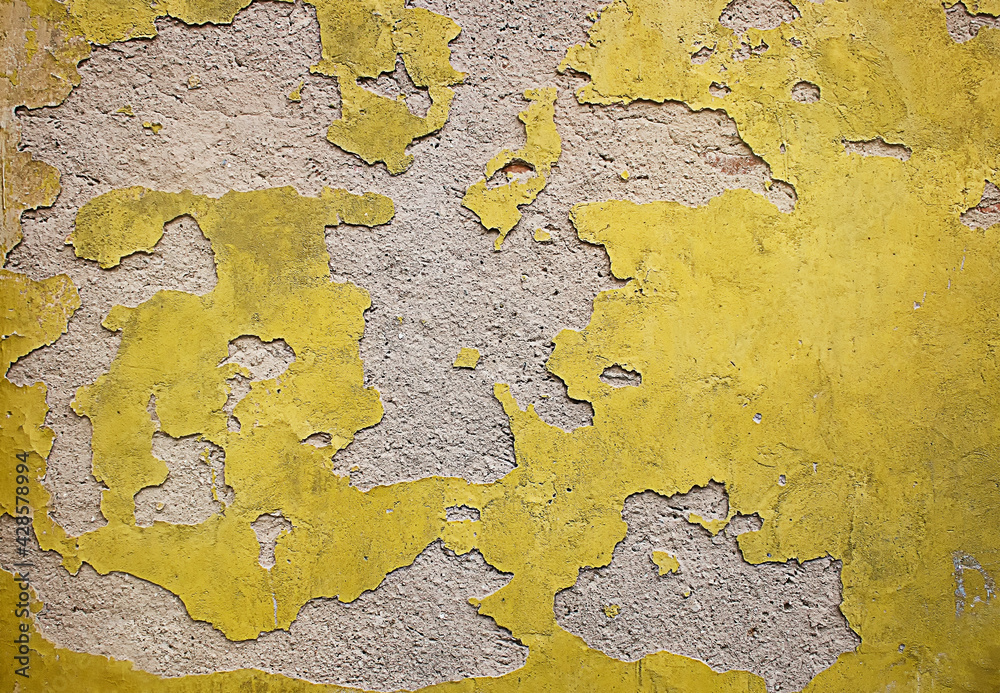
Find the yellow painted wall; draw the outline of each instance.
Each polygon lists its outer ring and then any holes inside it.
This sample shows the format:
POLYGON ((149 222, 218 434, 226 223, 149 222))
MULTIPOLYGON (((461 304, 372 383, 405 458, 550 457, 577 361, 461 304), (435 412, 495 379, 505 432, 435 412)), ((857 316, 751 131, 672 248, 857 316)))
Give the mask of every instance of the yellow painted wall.
MULTIPOLYGON (((1000 576, 1000 379, 996 351, 1000 336, 1000 250, 995 229, 972 230, 958 221, 1000 169, 1000 31, 986 31, 961 46, 948 39, 939 2, 801 2, 799 19, 769 31, 748 30, 750 45, 766 42, 770 50, 744 62, 732 58, 733 33, 717 24, 724 0, 616 0, 600 12, 586 44, 570 49, 562 66, 590 76, 577 98, 595 104, 674 100, 729 113, 747 143, 798 196, 790 215, 749 191, 728 191, 701 208, 611 201, 577 205, 571 215, 580 239, 604 246, 624 287, 599 294, 588 327, 559 334, 548 368, 594 408, 594 425, 567 434, 520 407, 502 382, 494 390, 511 422, 518 467, 492 485, 436 477, 361 492, 328 471, 328 460, 300 440, 326 431, 340 448, 383 414, 377 393, 365 387, 358 347, 368 296, 362 287, 327 282, 324 225, 386 223, 394 213, 391 199, 329 190, 314 198, 283 189, 209 197, 128 188, 99 197, 81 209, 72 241, 77 254, 110 268, 125 254, 153 248, 165 221, 190 213, 213 244, 219 285, 204 297, 165 291, 135 309, 115 308, 104 325, 122 332, 122 345, 107 375, 77 393, 75 408, 94 424, 94 474, 108 486, 101 505, 109 525, 72 540, 46 514, 42 478, 52 437, 44 427, 44 389, 0 381, 0 508, 17 515, 14 455, 26 451, 35 532, 42 547, 60 552, 67 567, 128 572, 180 596, 189 612, 238 640, 288 625, 307 600, 324 596, 350 601, 440 537, 458 553, 478 549, 491 566, 514 575, 510 583, 477 606, 531 649, 526 666, 506 676, 431 686, 441 691, 764 691, 763 680, 744 672, 715 673, 702 663, 662 652, 627 664, 590 649, 554 621, 553 595, 574 583, 580 567, 606 564, 626 529, 620 515, 626 496, 649 489, 668 496, 714 480, 726 484, 732 513, 759 514, 763 529, 740 536, 740 547, 750 563, 832 556, 843 561, 843 612, 863 643, 813 680, 808 691, 974 691, 1000 690, 1000 602, 987 586, 956 609, 957 565, 971 556, 988 576, 1000 576), (235 505, 201 525, 136 527, 130 504, 137 489, 162 481, 167 470, 150 453, 149 395, 155 395, 163 430, 177 437, 198 432, 227 451, 227 481, 237 490, 235 505), (255 384, 239 414, 254 424, 230 433, 220 412, 232 367, 217 368, 229 340, 243 334, 288 341, 300 358, 278 379, 255 384), (252 519, 279 508, 302 528, 278 540, 274 571, 260 569, 252 519), (879 138, 911 148, 908 161, 848 154, 843 142, 879 138), (640 387, 615 389, 599 380, 604 368, 617 363, 642 374, 640 387), (445 508, 460 503, 480 510, 480 523, 446 521, 445 508), (797 103, 790 90, 800 80, 816 84, 823 95, 817 103, 797 103), (196 412, 186 405, 197 391, 219 406, 196 412), (697 44, 717 47, 705 64, 690 63, 697 44), (708 91, 722 73, 731 92, 722 100, 708 91), (321 555, 344 566, 336 576, 320 569, 321 555)), ((396 2, 315 0, 323 39, 322 73, 340 77, 344 116, 330 127, 330 141, 397 174, 410 166, 405 144, 445 125, 453 87, 464 78, 448 62, 448 43, 459 31, 452 20, 396 2), (398 53, 416 85, 429 87, 434 104, 424 119, 353 84, 392 68, 398 53)), ((14 107, 60 103, 79 80, 75 67, 94 44, 152 35, 154 17, 168 14, 189 23, 229 21, 246 2, 144 2, 4 0, 2 81, 4 255, 18 242, 20 212, 53 203, 59 173, 19 151, 14 107)), ((59 650, 35 634, 31 679, 18 682, 23 691, 292 691, 323 687, 253 671, 163 680, 100 657, 59 650)), ((66 276, 38 282, 5 270, 0 273, 3 370, 19 357, 58 338, 80 300, 66 276)), ((560 152, 548 93, 538 92, 523 115, 529 144, 489 162, 487 176, 515 158, 531 163, 542 181, 560 152)), ((503 236, 534 193, 506 201, 501 223, 465 202, 503 236)), ((16 582, 0 572, 3 605, 18 601, 16 582)), ((3 634, 18 627, 12 608, 0 612, 3 634)), ((2 638, 0 662, 12 661, 12 638, 2 638)))

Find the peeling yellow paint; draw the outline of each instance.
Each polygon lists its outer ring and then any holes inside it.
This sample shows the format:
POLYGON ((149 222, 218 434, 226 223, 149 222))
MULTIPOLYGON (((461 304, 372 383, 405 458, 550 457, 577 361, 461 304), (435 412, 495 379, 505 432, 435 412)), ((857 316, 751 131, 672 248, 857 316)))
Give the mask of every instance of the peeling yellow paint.
POLYGON ((287 99, 292 102, 301 102, 302 98, 302 92, 304 85, 304 80, 300 80, 296 87, 287 95, 287 99))
POLYGON ((127 104, 120 108, 115 111, 116 114, 121 114, 125 115, 129 117, 134 117, 135 114, 131 105, 127 104))
POLYGON ((45 399, 46 387, 41 383, 23 387, 15 385, 6 378, 9 367, 21 357, 42 346, 53 343, 65 331, 69 319, 80 305, 79 294, 68 276, 61 275, 37 282, 21 274, 0 270, 0 366, 3 370, 0 383, 0 452, 3 456, 4 466, 0 479, 0 513, 18 517, 29 507, 34 531, 39 541, 68 556, 67 565, 74 569, 79 565, 72 557, 74 543, 47 513, 50 496, 41 481, 45 474, 45 462, 52 445, 53 437, 52 430, 44 427, 45 416, 48 410, 45 399), (28 493, 16 494, 16 489, 24 484, 17 483, 16 455, 26 455, 28 493), (30 501, 30 505, 18 504, 16 495, 30 501))
POLYGON ((316 7, 323 48, 323 59, 312 68, 314 72, 337 77, 341 92, 342 117, 331 125, 326 138, 343 149, 356 154, 369 164, 383 161, 391 174, 398 174, 407 170, 414 159, 405 150, 413 140, 440 130, 445 124, 454 92, 449 87, 462 82, 465 75, 451 68, 449 43, 458 36, 460 29, 453 20, 421 8, 405 7, 405 0, 308 0, 316 7), (416 87, 427 88, 432 104, 424 117, 411 114, 402 96, 393 99, 378 95, 358 85, 357 78, 374 78, 395 68, 397 56, 402 58, 406 72, 416 87))
POLYGON ((174 194, 154 191, 137 186, 109 192, 96 198, 79 210, 76 219, 75 230, 67 239, 66 243, 74 246, 75 253, 79 257, 98 261, 101 267, 106 269, 117 266, 123 257, 138 252, 151 253, 163 234, 163 225, 183 214, 196 202, 196 196, 189 193, 174 194))
POLYGON ((163 127, 159 122, 144 121, 142 124, 143 128, 151 131, 155 135, 159 134, 163 127))
MULTIPOLYGON (((439 131, 446 121, 454 93, 449 87, 462 82, 464 75, 451 67, 449 44, 461 31, 453 20, 421 8, 406 7, 405 0, 308 0, 316 9, 322 44, 322 60, 311 68, 313 72, 337 78, 341 89, 342 117, 331 125, 327 137, 331 142, 371 163, 384 162, 392 174, 404 173, 414 159, 404 151, 414 139, 439 131), (425 117, 412 115, 402 100, 383 97, 358 86, 357 79, 394 71, 397 55, 416 87, 427 88, 432 104, 425 117)), ((132 38, 156 36, 155 19, 170 16, 190 24, 228 23, 252 0, 167 0, 151 3, 146 0, 70 0, 69 10, 82 33, 92 42, 101 45, 132 38)), ((189 89, 198 87, 189 81, 189 89)))
POLYGON ((12 124, 7 127, 0 128, 0 164, 2 168, 2 194, 2 199, 3 226, 0 230, 0 257, 5 261, 8 253, 21 239, 20 221, 21 215, 26 210, 49 206, 54 202, 60 189, 58 170, 42 161, 35 160, 29 153, 18 151, 20 132, 16 124, 12 124))
POLYGON ((76 65, 89 55, 90 47, 76 33, 63 5, 53 0, 5 0, 0 3, 0 140, 0 213, 0 267, 6 260, 7 254, 21 240, 20 217, 24 211, 52 205, 59 191, 59 174, 54 168, 19 150, 20 129, 13 110, 22 106, 33 108, 60 103, 79 81, 76 65))
POLYGON ((610 619, 616 618, 621 612, 621 607, 616 604, 608 604, 603 606, 602 605, 602 610, 606 617, 610 619))
MULTIPOLYGON (((716 22, 726 2, 617 0, 596 16, 589 43, 570 51, 563 66, 592 76, 578 98, 591 103, 680 100, 697 109, 714 105, 709 87, 725 67, 728 112, 745 140, 799 196, 791 215, 749 191, 729 191, 702 208, 614 201, 578 205, 571 214, 581 240, 604 245, 623 287, 599 294, 587 329, 559 333, 549 365, 575 398, 593 403, 594 424, 568 433, 544 424, 530 406, 523 411, 502 383, 494 391, 511 421, 518 466, 493 485, 434 478, 361 492, 329 471, 329 453, 298 442, 320 430, 347 441, 382 415, 376 392, 365 389, 357 348, 368 298, 360 288, 330 282, 323 237, 324 223, 380 223, 392 214, 387 199, 331 192, 309 199, 287 190, 229 194, 218 200, 194 195, 118 191, 79 217, 73 239, 79 254, 111 267, 125 254, 152 249, 173 207, 195 217, 214 245, 220 284, 204 297, 165 291, 134 310, 113 310, 105 324, 124 333, 110 372, 78 394, 77 408, 94 422, 94 473, 109 486, 101 506, 110 524, 71 541, 48 518, 42 477, 52 434, 44 429, 44 389, 0 384, 9 417, 0 422, 2 452, 31 451, 36 532, 43 547, 59 551, 71 568, 83 559, 102 572, 120 569, 180 594, 190 613, 237 639, 289 624, 303 602, 315 596, 356 597, 439 537, 461 552, 475 549, 513 580, 476 606, 531 649, 526 665, 510 675, 427 687, 436 691, 765 691, 762 680, 744 672, 719 673, 691 660, 661 652, 630 664, 605 657, 557 626, 552 597, 574 583, 581 567, 606 565, 627 530, 620 513, 629 494, 649 489, 668 496, 715 479, 727 487, 732 512, 760 515, 763 528, 739 535, 740 550, 751 563, 831 556, 843 562, 844 614, 863 642, 809 685, 808 692, 882 689, 995 691, 1000 685, 1000 603, 984 586, 1000 572, 1000 537, 990 531, 1000 507, 1000 369, 997 362, 1000 248, 993 229, 971 230, 957 220, 1000 170, 999 76, 1000 32, 985 32, 961 46, 948 39, 939 2, 802 3, 800 19, 769 31, 747 30, 748 41, 770 48, 741 62, 719 49, 702 65, 689 60, 693 44, 726 46, 737 37, 716 22), (155 392, 162 429, 172 436, 200 433, 223 447, 236 503, 201 525, 135 527, 132 497, 139 488, 161 482, 167 471, 148 449, 154 427, 144 407, 155 392), (284 376, 257 384, 236 410, 243 428, 229 433, 220 411, 232 369, 217 368, 229 339, 244 334, 286 339, 298 356, 284 376), (279 540, 272 572, 259 567, 251 520, 280 509, 294 527, 279 540), (912 148, 910 160, 848 156, 840 143, 880 138, 912 148), (643 376, 638 387, 614 388, 599 380, 607 363, 627 363, 643 376), (460 503, 481 509, 480 522, 446 522, 444 508, 460 503), (820 102, 795 102, 790 87, 803 79, 822 86, 820 102), (982 569, 963 578, 956 555, 973 557, 982 569), (960 585, 970 600, 960 613, 954 599, 960 585), (331 557, 338 561, 338 575, 322 570, 331 557), (262 470, 259 459, 280 459, 262 470)), ((29 691, 342 690, 251 671, 162 680, 106 658, 58 650, 35 633, 37 675, 21 687, 29 691)), ((378 37, 360 48, 324 34, 324 60, 346 86, 356 128, 337 132, 346 138, 376 121, 354 79, 391 70, 405 22, 345 11, 345 34, 378 37)), ((79 301, 66 279, 36 283, 4 271, 0 285, 18 328, 4 327, 4 358, 9 361, 57 337, 79 301)), ((70 7, 103 27, 90 38, 142 31, 144 14, 123 3, 109 29, 108 5, 91 0, 70 7)), ((398 144, 418 129, 396 109, 392 153, 369 151, 397 169, 409 164, 398 144)), ((423 26, 406 39, 447 52, 446 35, 423 26)), ((24 185, 38 200, 58 189, 48 170, 24 185)), ((5 250, 20 210, 5 191, 5 250)), ((5 129, 5 190, 17 140, 5 129)), ((15 589, 9 574, 0 572, 0 593, 7 604, 15 589)), ((333 32, 333 3, 324 6, 323 31, 333 32)), ((13 613, 4 608, 0 624, 10 633, 13 613)), ((415 83, 425 65, 406 66, 415 83)))
POLYGON ((122 255, 153 246, 163 223, 186 213, 196 220, 215 250, 219 284, 203 297, 165 290, 134 309, 115 307, 104 322, 106 328, 123 332, 121 346, 109 372, 77 392, 73 407, 92 421, 93 475, 107 487, 100 505, 109 525, 78 537, 77 556, 102 573, 117 569, 150 580, 178 594, 194 618, 209 621, 233 639, 255 638, 262 631, 288 627, 305 601, 322 596, 349 601, 379 584, 387 572, 408 563, 441 532, 443 514, 442 482, 432 480, 400 490, 376 489, 365 495, 328 470, 331 452, 298 442, 320 432, 348 443, 358 429, 377 423, 383 413, 377 392, 364 386, 358 345, 369 300, 363 289, 331 282, 323 227, 343 223, 371 225, 386 223, 394 213, 391 200, 371 193, 360 196, 327 189, 317 198, 301 197, 290 188, 227 194, 218 200, 189 193, 161 193, 133 189, 102 195, 80 209, 72 241, 80 255, 112 267, 122 255), (164 482, 167 466, 151 454, 151 440, 156 427, 145 406, 154 394, 160 431, 175 437, 199 434, 225 450, 226 482, 235 492, 235 501, 203 524, 136 526, 133 499, 138 490, 164 482), (229 431, 224 406, 228 381, 240 366, 224 365, 229 341, 244 334, 287 341, 297 358, 278 379, 258 382, 234 410, 241 429, 229 431), (294 525, 292 531, 278 540, 275 566, 268 572, 258 562, 259 545, 250 524, 262 514, 279 511, 294 525), (346 523, 363 525, 372 538, 364 541, 342 530, 346 523), (325 569, 329 551, 341 557, 336 574, 325 569))
POLYGON ((457 554, 463 555, 475 548, 478 534, 478 522, 471 520, 463 520, 459 521, 451 521, 447 523, 442 532, 442 538, 446 546, 457 554))
MULTIPOLYGON (((496 678, 488 677, 435 685, 422 689, 451 693, 500 693, 505 690, 540 691, 564 690, 583 691, 706 691, 717 693, 767 693, 763 682, 744 672, 715 673, 707 665, 685 658, 658 654, 644 658, 641 670, 634 664, 609 659, 598 653, 596 659, 581 641, 571 636, 560 635, 559 646, 549 659, 531 658, 527 665, 513 675, 496 678), (607 663, 598 670, 588 667, 607 663), (527 683, 523 687, 515 676, 527 683)), ((169 693, 198 693, 204 691, 235 691, 250 690, 260 693, 348 693, 359 689, 316 684, 255 670, 247 670, 165 679, 132 668, 128 662, 57 648, 47 641, 29 623, 32 652, 31 677, 20 683, 22 693, 66 691, 169 693)), ((18 587, 11 573, 0 571, 0 602, 14 605, 18 596, 18 587)), ((18 624, 12 609, 4 609, 0 614, 0 627, 6 633, 14 633, 18 624)), ((16 646, 11 637, 0 641, 0 655, 11 663, 16 646)), ((32 590, 32 610, 41 608, 32 590)), ((897 672, 893 679, 906 681, 904 672, 897 672)))
POLYGON ((356 154, 369 164, 384 162, 390 173, 397 174, 405 172, 413 162, 413 156, 406 153, 406 149, 414 139, 428 135, 444 127, 454 92, 446 87, 434 86, 428 89, 432 102, 425 117, 412 114, 402 96, 394 100, 376 94, 356 84, 349 71, 342 70, 337 73, 341 90, 342 118, 332 123, 326 136, 329 140, 343 149, 356 154))
POLYGON ((668 552, 657 550, 653 550, 651 556, 653 563, 657 566, 659 575, 664 576, 668 574, 674 574, 678 572, 680 568, 680 564, 677 558, 668 552))
POLYGON ((992 104, 1000 95, 1000 80, 978 72, 1000 56, 1000 36, 982 31, 975 46, 951 41, 938 3, 800 3, 801 18, 770 31, 748 30, 751 45, 766 41, 770 50, 740 62, 720 49, 703 65, 690 63, 690 45, 727 45, 734 35, 715 21, 726 3, 617 1, 603 10, 587 44, 571 50, 563 66, 589 74, 593 81, 577 93, 581 101, 597 103, 681 99, 696 109, 714 105, 708 89, 723 67, 731 90, 725 108, 746 141, 799 196, 794 213, 785 215, 751 192, 731 190, 698 210, 664 202, 641 205, 615 201, 577 206, 572 215, 581 238, 607 247, 615 276, 630 280, 626 287, 598 296, 592 321, 583 333, 562 333, 548 365, 568 382, 570 395, 593 401, 596 428, 610 430, 643 430, 637 419, 678 422, 685 430, 648 443, 671 459, 673 478, 725 481, 733 511, 760 514, 763 528, 738 537, 743 554, 751 562, 831 555, 843 561, 844 612, 863 644, 813 681, 808 690, 872 689, 920 676, 925 685, 989 692, 1000 684, 1000 603, 992 599, 979 619, 955 619, 953 551, 968 551, 990 575, 1000 572, 999 538, 979 529, 1000 506, 995 394, 999 383, 993 352, 1000 248, 993 233, 968 230, 957 214, 977 202, 986 179, 997 180, 1000 123, 992 104), (610 358, 636 364, 644 379, 627 411, 597 383, 600 365, 610 358), (880 138, 912 148, 910 160, 846 155, 840 142, 880 138), (803 79, 822 87, 820 102, 798 103, 790 87, 803 79), (732 378, 729 385, 694 395, 704 378, 732 378), (758 391, 751 409, 737 393, 758 391), (661 344, 655 351, 636 349, 633 344, 661 344), (898 643, 921 643, 900 653, 898 643))
POLYGON ((480 352, 474 348, 462 347, 459 352, 453 364, 454 367, 459 368, 475 369, 478 364, 480 357, 480 352))
POLYGON ((729 524, 730 518, 722 519, 709 519, 703 518, 697 514, 691 513, 687 519, 690 523, 699 525, 706 529, 712 536, 716 535, 729 524))
POLYGON ((70 12, 77 20, 82 31, 88 40, 95 44, 102 45, 134 38, 153 38, 156 34, 155 19, 170 16, 190 24, 221 23, 230 23, 238 11, 249 5, 252 0, 211 0, 207 2, 195 0, 163 0, 159 2, 150 2, 146 0, 69 0, 67 4, 70 12))
POLYGON ((516 151, 505 149, 490 159, 485 168, 485 177, 467 188, 462 204, 477 214, 483 227, 500 232, 494 245, 498 251, 504 239, 517 224, 522 216, 519 207, 532 203, 545 186, 552 167, 561 155, 561 141, 554 122, 554 105, 557 95, 555 87, 525 90, 524 98, 532 103, 518 115, 525 127, 526 143, 524 147, 516 151), (518 180, 514 173, 507 173, 507 183, 489 188, 487 182, 494 174, 512 165, 519 165, 533 174, 524 181, 518 180))
POLYGON ((551 240, 551 234, 540 227, 535 229, 533 236, 534 240, 541 243, 550 242, 551 240))

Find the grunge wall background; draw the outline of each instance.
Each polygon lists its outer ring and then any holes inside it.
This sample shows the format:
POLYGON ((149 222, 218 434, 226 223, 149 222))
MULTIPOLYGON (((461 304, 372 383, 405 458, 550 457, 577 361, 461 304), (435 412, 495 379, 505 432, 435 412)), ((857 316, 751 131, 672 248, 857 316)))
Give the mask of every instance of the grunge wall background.
POLYGON ((1 502, 2 676, 16 690, 447 690, 683 691, 996 690, 1000 685, 995 519, 1000 503, 997 427, 997 177, 1000 34, 994 4, 619 0, 612 2, 130 2, 18 0, 0 2, 3 193, 1 502))

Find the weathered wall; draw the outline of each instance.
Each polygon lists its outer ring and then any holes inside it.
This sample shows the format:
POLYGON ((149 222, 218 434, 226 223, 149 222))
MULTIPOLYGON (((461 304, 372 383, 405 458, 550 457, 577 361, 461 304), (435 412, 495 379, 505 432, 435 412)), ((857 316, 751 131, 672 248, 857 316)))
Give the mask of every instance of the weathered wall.
POLYGON ((1000 686, 1000 539, 990 529, 1000 508, 997 384, 1000 142, 1000 6, 866 0, 618 0, 599 2, 210 1, 0 0, 2 208, 0 439, 0 680, 21 691, 259 690, 700 691, 997 690, 1000 686))

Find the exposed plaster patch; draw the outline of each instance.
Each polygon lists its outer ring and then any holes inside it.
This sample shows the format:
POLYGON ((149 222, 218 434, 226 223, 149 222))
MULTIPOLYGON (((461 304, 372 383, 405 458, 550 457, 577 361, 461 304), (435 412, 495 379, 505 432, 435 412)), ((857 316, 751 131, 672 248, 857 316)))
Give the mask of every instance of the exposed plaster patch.
POLYGON ((691 56, 691 62, 694 64, 703 64, 707 62, 715 52, 715 47, 704 46, 695 51, 691 56))
POLYGON ((230 431, 238 433, 241 429, 241 423, 233 411, 250 392, 254 383, 276 378, 286 371, 289 366, 295 359, 295 354, 284 340, 278 338, 267 343, 252 335, 244 335, 231 341, 229 345, 229 355, 219 363, 219 368, 231 363, 245 370, 225 380, 229 389, 223 409, 227 416, 227 426, 230 431))
POLYGON ((714 484, 667 498, 648 491, 628 498, 622 515, 629 527, 625 539, 616 546, 610 566, 582 570, 575 586, 556 595, 555 610, 559 623, 608 655, 630 662, 662 649, 704 661, 718 671, 743 668, 764 677, 770 691, 798 691, 842 653, 852 651, 860 642, 838 609, 841 600, 840 563, 826 558, 809 561, 751 565, 744 560, 737 544, 737 531, 727 529, 714 536, 689 520, 692 512, 702 518, 725 518, 729 508, 721 485, 714 484), (608 620, 604 606, 611 602, 620 608, 614 619, 608 620))
POLYGON ((557 89, 551 88, 525 90, 524 97, 531 103, 518 117, 526 131, 525 146, 515 151, 505 149, 490 159, 485 168, 485 177, 468 187, 461 203, 476 214, 485 228, 500 232, 493 246, 498 250, 509 232, 517 225, 521 218, 520 207, 532 203, 545 186, 552 169, 561 154, 561 140, 554 121, 557 89), (487 184, 494 175, 502 172, 507 180, 503 185, 491 187, 487 184))
POLYGON ((449 522, 472 521, 480 521, 480 510, 463 504, 458 506, 451 506, 446 509, 446 518, 449 522))
POLYGON ((817 85, 807 81, 798 81, 792 86, 791 91, 792 99, 800 103, 815 103, 820 100, 821 90, 817 85))
POLYGON ((725 98, 732 91, 726 84, 720 84, 716 82, 712 82, 709 87, 709 93, 716 98, 725 98))
POLYGON ((775 179, 771 179, 766 187, 767 191, 767 199, 774 204, 777 209, 783 213, 790 214, 794 211, 798 197, 795 188, 790 184, 780 180, 775 179))
POLYGON ((219 368, 228 364, 235 364, 247 370, 249 378, 252 382, 274 379, 283 374, 295 360, 295 354, 291 347, 282 338, 265 341, 254 335, 244 335, 230 341, 228 349, 229 355, 219 363, 219 368))
POLYGON ((1000 222, 1000 188, 990 181, 986 181, 981 199, 978 205, 961 214, 961 222, 971 228, 986 229, 1000 222))
MULTIPOLYGON (((53 210, 42 210, 25 219, 26 238, 11 254, 7 267, 38 278, 65 271, 79 288, 84 306, 70 319, 66 334, 53 345, 33 352, 22 358, 11 368, 8 378, 22 386, 41 381, 46 383, 46 425, 56 432, 45 481, 52 494, 52 515, 73 536, 106 524, 99 507, 103 486, 92 476, 90 443, 92 431, 90 420, 74 412, 70 405, 79 387, 91 383, 109 367, 120 342, 120 334, 102 327, 100 323, 115 304, 138 305, 162 290, 180 290, 202 295, 212 290, 218 281, 209 243, 193 219, 184 216, 167 224, 153 254, 125 257, 117 268, 102 271, 93 263, 73 260, 73 250, 64 244, 68 227, 64 216, 53 210)), ((62 201, 94 194, 91 182, 64 175, 62 201)))
POLYGON ((311 445, 318 448, 322 448, 330 446, 332 442, 332 438, 331 434, 323 432, 318 433, 314 433, 302 440, 303 443, 311 445))
POLYGON ((761 30, 768 30, 777 28, 783 23, 789 23, 802 16, 797 8, 788 0, 732 0, 725 8, 719 18, 720 24, 739 34, 743 34, 750 28, 761 30))
POLYGON ((905 145, 886 142, 880 137, 871 140, 857 141, 849 141, 845 140, 843 144, 846 152, 851 153, 858 154, 862 156, 872 156, 896 158, 901 161, 908 161, 912 153, 911 149, 905 145))
POLYGON ((965 3, 960 1, 950 6, 944 3, 944 9, 948 34, 956 43, 964 43, 975 38, 982 28, 1000 28, 1000 18, 990 14, 970 12, 965 3))
POLYGON ((769 45, 761 39, 761 42, 755 45, 745 42, 741 42, 738 48, 732 53, 732 59, 737 62, 741 62, 750 59, 751 57, 760 55, 767 52, 769 45))
POLYGON ((726 530, 731 536, 738 536, 743 533, 760 531, 763 525, 761 518, 755 514, 751 515, 737 515, 732 518, 727 525, 726 530))
MULTIPOLYGON (((253 669, 307 681, 378 691, 411 690, 443 681, 501 676, 523 666, 528 650, 488 618, 477 613, 468 600, 484 598, 506 585, 511 577, 490 567, 476 551, 459 556, 435 543, 423 551, 411 565, 388 574, 380 586, 347 605, 335 599, 319 599, 306 604, 288 630, 265 634, 256 640, 233 642, 205 622, 192 621, 179 599, 157 585, 121 572, 99 575, 86 563, 75 576, 66 572, 56 554, 30 546, 36 565, 32 583, 45 607, 35 618, 41 636, 70 651, 87 652, 130 662, 139 670, 167 677, 253 669)), ((0 568, 12 570, 14 523, 6 516, 0 520, 0 568)))
POLYGON ((418 118, 426 118, 432 103, 426 87, 420 88, 415 85, 406 70, 402 59, 397 57, 395 68, 390 72, 385 72, 377 78, 362 78, 357 80, 358 84, 366 89, 386 98, 396 100, 403 98, 410 113, 418 118))
POLYGON ((621 365, 615 364, 604 369, 600 377, 603 382, 616 388, 623 387, 636 387, 640 385, 642 381, 641 374, 633 370, 623 368, 621 365))
POLYGON ((746 188, 764 196, 787 212, 787 191, 775 188, 770 168, 741 138, 735 124, 723 110, 705 109, 697 112, 678 102, 658 104, 646 101, 635 101, 627 106, 611 105, 588 111, 569 108, 558 121, 563 133, 564 148, 559 171, 588 171, 587 179, 574 174, 570 182, 556 174, 534 207, 543 202, 550 193, 594 201, 609 199, 624 199, 642 203, 660 199, 673 199, 689 206, 699 206, 729 188, 746 188), (619 174, 626 169, 630 175, 624 181, 619 174))
POLYGON ((277 541, 282 535, 292 531, 293 527, 292 523, 279 512, 263 514, 250 524, 253 529, 260 544, 260 552, 258 560, 263 569, 270 570, 275 564, 275 549, 277 541))
POLYGON ((152 526, 153 522, 193 525, 201 523, 233 503, 234 495, 233 490, 225 484, 224 452, 220 447, 202 439, 198 436, 172 437, 158 431, 152 437, 152 455, 165 463, 169 471, 167 478, 163 483, 141 489, 135 496, 135 519, 138 526, 152 526))

